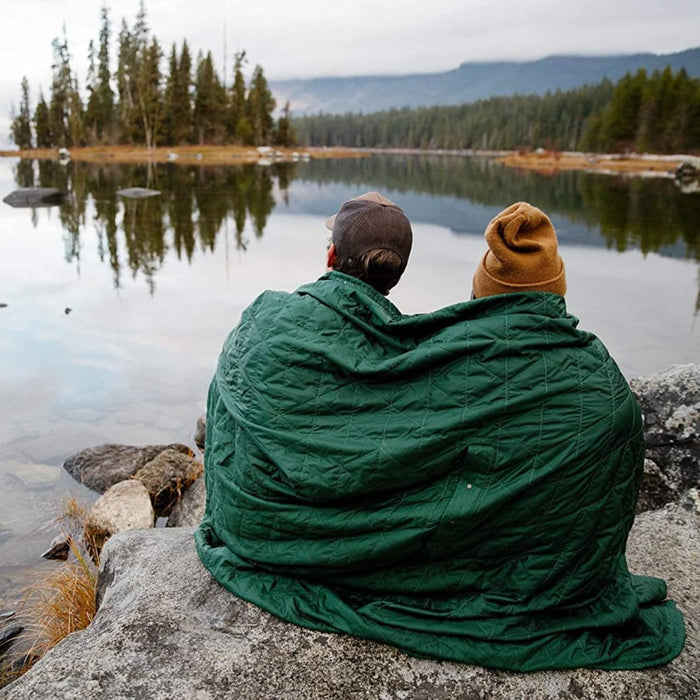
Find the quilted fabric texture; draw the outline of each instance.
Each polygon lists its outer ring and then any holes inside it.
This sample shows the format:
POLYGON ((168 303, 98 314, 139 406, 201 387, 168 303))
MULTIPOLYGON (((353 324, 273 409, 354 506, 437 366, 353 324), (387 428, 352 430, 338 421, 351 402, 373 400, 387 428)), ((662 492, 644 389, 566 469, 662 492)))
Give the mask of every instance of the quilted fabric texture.
POLYGON ((359 280, 333 272, 293 293, 265 292, 246 311, 226 341, 209 392, 205 461, 207 511, 196 537, 200 560, 227 589, 284 619, 317 630, 342 632, 391 643, 411 654, 521 671, 588 666, 622 670, 666 663, 680 652, 684 639, 683 620, 661 580, 629 574, 625 559, 626 539, 633 520, 644 450, 641 416, 627 383, 597 337, 578 329, 561 296, 545 293, 507 294, 455 305, 431 314, 403 317, 390 302, 359 280))

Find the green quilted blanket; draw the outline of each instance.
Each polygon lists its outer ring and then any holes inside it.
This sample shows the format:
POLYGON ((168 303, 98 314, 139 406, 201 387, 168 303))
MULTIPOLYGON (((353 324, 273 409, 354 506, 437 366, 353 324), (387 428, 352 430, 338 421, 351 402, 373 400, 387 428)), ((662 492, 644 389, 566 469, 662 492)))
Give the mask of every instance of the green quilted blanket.
POLYGON ((205 461, 207 510, 196 538, 200 559, 218 581, 232 592, 286 620, 317 630, 342 632, 387 642, 412 654, 522 671, 567 667, 640 668, 665 663, 680 653, 684 639, 683 620, 659 579, 629 574, 625 559, 626 538, 633 521, 644 453, 642 417, 625 380, 597 337, 579 329, 560 296, 544 293, 508 294, 455 305, 430 314, 403 317, 391 303, 362 282, 339 273, 331 273, 293 293, 265 292, 251 305, 225 343, 209 393, 205 461))

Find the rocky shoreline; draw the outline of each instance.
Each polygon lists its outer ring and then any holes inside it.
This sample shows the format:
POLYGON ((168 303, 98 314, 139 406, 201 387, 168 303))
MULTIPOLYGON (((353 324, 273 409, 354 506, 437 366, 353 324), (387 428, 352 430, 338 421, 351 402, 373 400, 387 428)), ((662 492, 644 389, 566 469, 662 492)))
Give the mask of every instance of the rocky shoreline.
MULTIPOLYGON (((587 670, 514 674, 465 665, 414 659, 390 647, 341 635, 323 634, 287 624, 224 591, 198 561, 191 532, 202 517, 206 497, 202 480, 187 447, 175 445, 140 448, 109 446, 85 450, 66 461, 65 468, 91 488, 104 492, 95 507, 113 491, 139 490, 138 498, 151 515, 138 522, 152 525, 155 511, 168 517, 167 528, 141 529, 119 515, 125 508, 124 494, 117 493, 113 500, 119 522, 103 529, 110 538, 102 553, 97 615, 87 629, 70 635, 47 654, 26 674, 0 691, 0 698, 138 698, 142 697, 377 698, 459 697, 480 698, 673 698, 679 700, 700 697, 700 497, 700 365, 685 365, 630 382, 645 416, 647 455, 636 520, 627 546, 630 570, 667 579, 671 596, 687 618, 687 642, 680 657, 656 670, 611 672, 587 670), (123 459, 109 477, 105 464, 115 464, 114 456, 105 460, 104 447, 130 459, 127 469, 123 459), (172 496, 160 503, 157 496, 165 491, 172 496)), ((197 440, 203 439, 204 417, 197 422, 197 440)))

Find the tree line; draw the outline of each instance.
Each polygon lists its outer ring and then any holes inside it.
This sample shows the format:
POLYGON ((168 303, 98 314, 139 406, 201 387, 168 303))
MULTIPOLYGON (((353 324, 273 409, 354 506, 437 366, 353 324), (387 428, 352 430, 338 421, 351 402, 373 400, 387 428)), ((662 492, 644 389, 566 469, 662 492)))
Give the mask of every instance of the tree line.
POLYGON ((352 113, 341 115, 318 114, 294 119, 294 127, 301 143, 306 145, 390 148, 512 150, 542 147, 552 150, 575 150, 627 152, 690 152, 700 150, 700 80, 690 78, 684 68, 674 74, 668 67, 649 75, 642 69, 635 74, 629 73, 614 84, 608 78, 598 84, 564 92, 491 98, 464 105, 395 109, 366 114, 352 113))
POLYGON ((22 81, 19 108, 12 116, 11 137, 19 148, 71 147, 102 144, 138 144, 147 146, 196 144, 293 145, 295 141, 288 102, 276 121, 273 116, 276 103, 260 65, 256 65, 247 84, 243 73, 247 60, 245 51, 235 52, 231 85, 227 87, 215 67, 211 52, 199 52, 194 61, 186 40, 179 47, 173 42, 165 70, 164 51, 148 25, 145 6, 142 0, 132 28, 123 18, 117 40, 117 69, 113 73, 110 66, 112 30, 109 8, 103 6, 100 13, 100 30, 97 42, 90 40, 84 102, 76 74, 71 66, 71 56, 66 35, 53 41, 52 79, 48 103, 40 88, 36 107, 32 110, 29 84, 25 76, 22 81))

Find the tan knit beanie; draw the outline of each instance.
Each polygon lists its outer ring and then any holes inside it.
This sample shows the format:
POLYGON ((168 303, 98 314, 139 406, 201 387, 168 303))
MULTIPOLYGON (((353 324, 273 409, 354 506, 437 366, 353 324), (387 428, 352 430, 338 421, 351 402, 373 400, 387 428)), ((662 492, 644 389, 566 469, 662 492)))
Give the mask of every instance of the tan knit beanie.
POLYGON ((566 291, 564 264, 558 252, 556 233, 548 217, 540 210, 525 202, 519 202, 512 205, 493 218, 486 228, 485 237, 489 248, 480 262, 473 279, 473 290, 476 298, 506 293, 532 291, 554 292, 563 296, 566 291))

